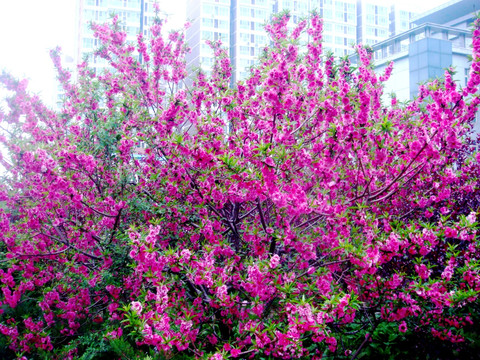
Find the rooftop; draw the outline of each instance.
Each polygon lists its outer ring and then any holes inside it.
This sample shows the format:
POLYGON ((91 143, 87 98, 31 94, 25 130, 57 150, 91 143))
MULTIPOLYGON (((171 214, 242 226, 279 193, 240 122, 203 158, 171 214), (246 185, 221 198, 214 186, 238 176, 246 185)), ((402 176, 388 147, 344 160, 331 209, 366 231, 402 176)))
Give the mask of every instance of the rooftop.
POLYGON ((423 38, 436 38, 452 42, 454 51, 466 54, 470 52, 469 47, 471 43, 472 34, 471 31, 447 26, 429 23, 425 23, 422 25, 414 28, 385 40, 374 45, 372 47, 375 53, 375 60, 386 60, 401 53, 407 54, 408 50, 408 45, 423 38))
POLYGON ((439 24, 446 23, 455 19, 460 18, 466 15, 474 13, 480 11, 480 0, 452 0, 448 2, 430 10, 421 14, 417 16, 413 19, 412 23, 416 25, 420 25, 426 23, 435 23, 439 24))

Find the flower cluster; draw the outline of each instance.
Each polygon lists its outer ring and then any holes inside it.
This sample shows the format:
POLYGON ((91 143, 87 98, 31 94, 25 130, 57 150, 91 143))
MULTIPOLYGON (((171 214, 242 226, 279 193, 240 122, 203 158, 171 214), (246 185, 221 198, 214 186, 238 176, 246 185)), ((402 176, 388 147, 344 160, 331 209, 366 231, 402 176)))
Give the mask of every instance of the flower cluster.
POLYGON ((1 354, 39 354, 45 357, 72 358, 86 352, 118 357, 139 351, 170 358, 179 353, 199 359, 254 358, 261 356, 280 358, 321 358, 324 353, 355 356, 380 339, 383 329, 391 327, 393 336, 449 341, 459 347, 468 342, 465 332, 479 324, 471 309, 480 292, 478 225, 480 156, 472 135, 474 117, 480 100, 480 24, 477 19, 473 39, 473 58, 468 85, 462 89, 450 77, 420 86, 418 98, 403 106, 394 99, 387 105, 382 104, 383 83, 390 77, 391 65, 379 76, 372 69, 370 52, 358 47, 359 64, 322 55, 322 21, 316 14, 288 34, 288 16, 281 14, 267 28, 273 42, 247 79, 231 86, 231 69, 226 51, 217 43, 209 43, 217 57, 212 73, 186 79, 184 32, 174 32, 164 39, 161 20, 154 23, 149 41, 139 36, 136 44, 129 44, 115 19, 113 26, 94 25, 95 33, 102 45, 96 55, 106 58, 115 70, 94 75, 85 63, 79 67, 79 81, 73 84, 58 60, 58 51, 52 54, 67 96, 61 110, 53 113, 27 92, 24 84, 3 73, 0 82, 13 94, 7 101, 8 110, 0 112, 1 145, 7 154, 0 158, 5 174, 0 185, 0 335, 1 354), (301 32, 306 31, 311 41, 303 47, 301 32))

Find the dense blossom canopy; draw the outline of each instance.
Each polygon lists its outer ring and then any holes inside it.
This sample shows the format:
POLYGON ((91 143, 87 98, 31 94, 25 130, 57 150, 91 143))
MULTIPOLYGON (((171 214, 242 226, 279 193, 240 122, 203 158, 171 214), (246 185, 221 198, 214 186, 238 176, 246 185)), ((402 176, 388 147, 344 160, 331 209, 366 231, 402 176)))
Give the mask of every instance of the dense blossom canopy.
POLYGON ((0 79, 11 95, 0 119, 4 173, 0 189, 0 307, 0 354, 64 359, 85 356, 136 358, 139 353, 153 358, 171 358, 182 355, 193 358, 289 358, 356 357, 382 343, 385 332, 403 342, 409 335, 428 343, 443 340, 462 352, 472 342, 466 335, 480 323, 476 310, 480 288, 480 245, 478 240, 479 162, 472 126, 480 98, 480 25, 477 20, 473 36, 473 58, 468 85, 462 88, 452 80, 452 69, 443 78, 421 86, 417 98, 406 104, 382 102, 383 83, 388 80, 392 65, 380 76, 373 71, 370 52, 358 46, 358 66, 322 53, 321 20, 315 15, 287 34, 287 15, 279 15, 266 28, 273 41, 247 79, 231 86, 231 70, 227 53, 216 43, 210 43, 217 59, 210 76, 202 73, 188 81, 184 57, 187 50, 181 31, 162 38, 160 21, 152 25, 149 43, 139 35, 137 45, 127 44, 119 24, 93 26, 102 45, 96 55, 108 60, 113 70, 96 74, 82 63, 76 83, 61 66, 58 52, 52 53, 66 97, 60 111, 50 111, 26 91, 26 83, 4 74, 0 79), (306 32, 307 45, 301 45, 301 33, 306 32))

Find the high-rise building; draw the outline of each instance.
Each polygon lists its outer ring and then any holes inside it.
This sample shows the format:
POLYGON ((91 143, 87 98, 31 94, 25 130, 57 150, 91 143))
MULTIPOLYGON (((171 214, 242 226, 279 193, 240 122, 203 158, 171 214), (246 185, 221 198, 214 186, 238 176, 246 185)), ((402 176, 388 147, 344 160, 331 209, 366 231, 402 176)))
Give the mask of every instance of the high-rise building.
POLYGON ((225 46, 229 46, 230 42, 231 0, 222 0, 218 1, 212 0, 187 0, 186 13, 187 20, 190 24, 186 37, 186 41, 190 48, 190 53, 186 56, 187 63, 187 67, 190 71, 194 71, 198 68, 201 68, 208 73, 211 71, 214 61, 214 55, 207 41, 216 41, 220 40, 225 46))
MULTIPOLYGON (((94 68, 96 73, 101 73, 102 69, 108 68, 109 64, 103 59, 94 55, 94 51, 100 47, 98 39, 94 37, 94 33, 90 27, 91 22, 101 24, 109 22, 114 15, 118 16, 119 25, 127 35, 126 41, 135 42, 138 34, 141 33, 148 35, 150 25, 152 25, 155 14, 154 4, 163 1, 155 0, 76 0, 75 7, 75 26, 74 53, 69 55, 64 55, 62 61, 63 65, 71 72, 74 78, 76 78, 77 65, 87 58, 90 67, 94 68)), ((57 84, 52 97, 54 104, 59 105, 64 97, 63 89, 57 84)))
POLYGON ((352 46, 357 42, 357 0, 351 0, 336 1, 330 0, 318 0, 316 1, 311 1, 311 5, 312 9, 319 9, 318 13, 323 20, 324 25, 323 29, 324 51, 331 51, 337 56, 342 56, 346 55, 352 51, 352 46))
POLYGON ((272 12, 271 4, 271 0, 232 0, 232 5, 230 9, 231 18, 230 37, 230 43, 225 45, 230 46, 230 54, 233 70, 234 68, 234 80, 245 78, 247 74, 248 68, 254 64, 268 42, 267 35, 263 28, 265 20, 269 18, 272 12))
POLYGON ((391 6, 389 24, 389 36, 391 37, 397 35, 410 29, 411 27, 411 22, 416 14, 408 9, 400 3, 401 4, 395 4, 391 6))
POLYGON ((376 68, 380 73, 393 60, 394 68, 390 79, 386 84, 386 92, 394 92, 399 100, 408 100, 417 95, 419 84, 423 82, 443 76, 446 68, 453 68, 455 72, 453 78, 461 86, 465 87, 471 63, 469 59, 471 52, 472 35, 470 30, 476 11, 480 10, 480 3, 476 0, 454 0, 415 17, 411 23, 413 27, 405 32, 397 34, 373 46, 376 68))
POLYGON ((364 1, 358 0, 357 5, 357 40, 359 44, 368 45, 372 45, 389 37, 390 19, 390 6, 382 0, 374 0, 364 1))
POLYGON ((191 0, 187 2, 187 19, 191 24, 187 32, 187 36, 186 40, 191 49, 190 53, 187 57, 187 66, 192 69, 201 66, 205 71, 209 72, 213 66, 214 56, 210 47, 206 42, 209 41, 216 41, 221 40, 224 45, 229 47, 231 34, 231 0, 191 0))
POLYGON ((312 6, 318 6, 319 1, 303 0, 277 0, 275 1, 271 1, 271 7, 272 13, 279 13, 285 10, 288 10, 291 16, 291 20, 288 25, 289 29, 293 29, 298 22, 307 14, 312 10, 312 6))
POLYGON ((425 23, 431 23, 438 24, 454 28, 468 30, 470 31, 476 14, 480 11, 480 2, 477 0, 450 0, 450 1, 414 17, 412 21, 412 25, 419 26, 425 23))
POLYGON ((90 27, 90 22, 101 23, 108 22, 111 16, 117 15, 120 25, 127 35, 127 41, 136 41, 136 35, 142 32, 146 35, 155 15, 153 5, 156 0, 77 0, 76 43, 76 50, 75 59, 76 63, 80 63, 85 56, 89 56, 89 63, 97 72, 109 65, 104 60, 94 56, 90 56, 100 45, 95 37, 90 27))
POLYGON ((291 17, 288 27, 292 29, 304 18, 315 10, 323 20, 324 28, 323 35, 325 51, 331 51, 337 56, 344 56, 352 52, 354 44, 359 43, 372 45, 388 38, 391 34, 408 28, 412 13, 399 10, 397 6, 390 7, 382 0, 227 0, 187 0, 187 17, 192 24, 187 33, 187 42, 192 50, 187 59, 188 69, 194 69, 200 67, 207 72, 211 70, 214 60, 213 55, 205 40, 222 40, 223 45, 229 48, 231 61, 234 71, 234 81, 246 77, 249 67, 253 65, 269 41, 263 26, 273 14, 288 10, 291 17))

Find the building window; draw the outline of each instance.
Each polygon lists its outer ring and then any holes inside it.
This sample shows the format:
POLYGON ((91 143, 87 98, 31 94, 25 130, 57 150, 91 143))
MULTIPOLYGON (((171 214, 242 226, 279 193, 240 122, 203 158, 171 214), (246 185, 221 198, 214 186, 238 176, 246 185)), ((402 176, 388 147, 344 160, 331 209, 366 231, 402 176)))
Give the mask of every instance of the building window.
POLYGON ((205 40, 213 40, 213 32, 211 31, 202 31, 202 39, 205 40))
POLYGON ((241 17, 245 17, 249 18, 250 17, 250 13, 249 8, 245 7, 240 7, 240 15, 241 17))
POLYGON ((213 15, 214 11, 213 5, 209 4, 202 4, 202 9, 204 14, 207 15, 213 15))
POLYGON ((213 65, 213 59, 209 57, 201 57, 201 61, 202 65, 211 66, 213 65))
POLYGON ((261 35, 257 35, 256 38, 256 43, 262 45, 266 44, 267 41, 266 36, 261 35))
POLYGON ((240 39, 242 43, 247 43, 249 42, 249 38, 250 38, 249 34, 244 33, 240 33, 239 36, 240 39))
POLYGON ((228 17, 228 8, 224 7, 225 6, 220 6, 215 8, 216 12, 216 16, 217 15, 221 17, 228 17))
POLYGON ((229 22, 225 20, 219 20, 219 28, 222 29, 229 29, 229 22))
POLYGON ((213 27, 213 19, 209 18, 202 18, 202 25, 208 27, 213 27))
POLYGON ((86 49, 92 49, 93 47, 94 42, 93 40, 95 39, 89 38, 83 38, 83 47, 86 49))
POLYGON ((255 12, 255 16, 258 20, 259 19, 265 20, 267 16, 266 11, 261 9, 257 9, 255 12))

